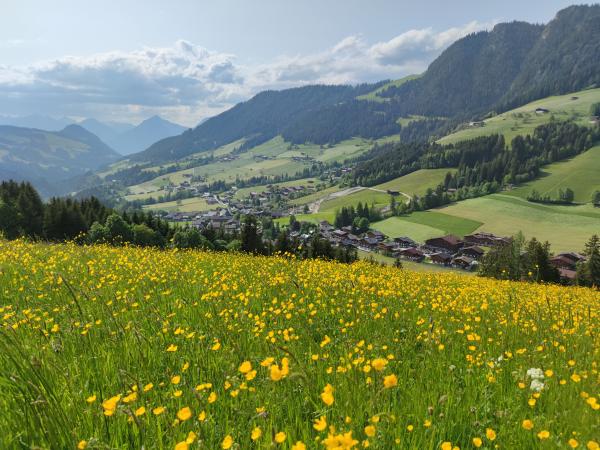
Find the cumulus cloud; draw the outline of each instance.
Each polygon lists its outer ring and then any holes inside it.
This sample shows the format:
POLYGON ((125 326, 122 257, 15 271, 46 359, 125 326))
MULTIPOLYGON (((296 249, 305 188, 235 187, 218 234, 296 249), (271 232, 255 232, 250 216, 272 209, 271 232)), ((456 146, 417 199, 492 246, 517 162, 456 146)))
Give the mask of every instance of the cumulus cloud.
POLYGON ((490 25, 472 21, 464 26, 437 32, 430 28, 407 31, 387 41, 368 44, 362 36, 349 36, 324 51, 306 55, 282 56, 271 62, 251 66, 239 63, 234 55, 212 51, 183 40, 164 48, 146 48, 130 52, 113 51, 84 57, 68 56, 23 67, 0 66, 0 114, 23 114, 38 112, 54 115, 92 116, 114 120, 139 120, 150 114, 160 114, 190 126, 205 116, 217 113, 265 89, 278 89, 314 83, 355 83, 370 82, 422 72, 433 59, 454 41, 470 33, 489 27, 490 25))

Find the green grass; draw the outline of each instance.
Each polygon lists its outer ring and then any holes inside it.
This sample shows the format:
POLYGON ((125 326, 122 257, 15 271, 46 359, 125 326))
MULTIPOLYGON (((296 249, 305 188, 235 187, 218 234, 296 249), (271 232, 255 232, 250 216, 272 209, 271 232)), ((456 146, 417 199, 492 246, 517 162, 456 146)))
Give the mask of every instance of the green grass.
MULTIPOLYGON (((323 220, 327 220, 328 222, 332 224, 334 220, 335 216, 333 212, 317 212, 319 213, 307 214, 296 214, 295 216, 296 220, 308 222, 313 223, 317 223, 323 220)), ((289 225, 289 216, 280 218, 276 219, 273 221, 282 225, 289 225)))
POLYGON ((382 92, 390 87, 398 87, 407 82, 416 79, 422 75, 410 75, 405 77, 395 80, 390 81, 390 82, 367 94, 362 95, 357 97, 358 100, 362 100, 378 102, 385 102, 390 100, 388 98, 379 96, 379 93, 382 92))
POLYGON ((347 207, 352 206, 356 207, 358 203, 367 204, 370 206, 374 203, 376 207, 381 207, 389 204, 391 199, 390 195, 384 192, 380 192, 366 188, 362 190, 348 195, 342 196, 329 200, 325 201, 322 203, 319 211, 326 211, 335 212, 345 206, 347 207))
POLYGON ((426 211, 424 212, 416 212, 407 216, 393 217, 372 224, 373 228, 393 238, 403 236, 407 236, 416 241, 421 243, 428 239, 449 234, 453 234, 461 237, 474 231, 482 225, 482 222, 432 211, 426 211))
POLYGON ((484 127, 466 128, 442 138, 438 142, 446 144, 472 139, 476 137, 494 134, 503 134, 509 144, 515 136, 531 134, 535 127, 549 122, 553 116, 556 120, 573 120, 580 125, 589 125, 589 115, 590 107, 593 103, 600 102, 600 89, 592 89, 564 95, 550 97, 536 101, 486 120, 484 127), (551 113, 538 115, 534 110, 539 107, 549 109, 551 113), (572 101, 571 97, 579 97, 572 101))
POLYGON ((385 183, 380 184, 374 187, 381 190, 393 190, 405 193, 410 196, 417 195, 421 196, 425 194, 427 188, 434 188, 439 184, 443 182, 446 174, 449 172, 454 172, 454 169, 442 168, 444 169, 421 169, 385 183))
POLYGON ((483 441, 482 448, 523 449, 568 448, 567 440, 576 437, 581 448, 593 448, 600 438, 597 405, 600 304, 600 292, 589 289, 501 281, 449 273, 420 273, 359 262, 347 265, 315 260, 222 253, 123 247, 33 244, 20 241, 0 243, 0 449, 158 449, 256 449, 289 450, 300 440, 309 449, 325 449, 338 439, 353 440, 352 448, 438 450, 449 445, 471 450, 474 437, 483 441), (545 370, 543 390, 538 395, 531 391, 529 369, 545 370), (551 438, 542 442, 537 435, 545 429, 551 438), (523 429, 523 420, 532 420, 533 430, 523 429), (313 426, 319 418, 323 428, 313 426))
POLYGON ((517 197, 500 194, 496 194, 463 201, 440 208, 436 211, 459 218, 482 222, 479 230, 507 236, 513 235, 521 231, 529 238, 535 237, 543 241, 550 241, 553 251, 582 251, 585 243, 591 235, 600 233, 600 210, 590 205, 572 206, 543 205, 529 202, 517 197))
POLYGON ((189 212, 202 211, 214 209, 219 205, 209 205, 203 198, 190 198, 181 200, 158 203, 150 205, 144 205, 143 209, 152 211, 157 210, 162 210, 170 212, 189 212))
POLYGON ((506 194, 526 198, 533 190, 537 190, 541 195, 549 195, 556 198, 558 189, 572 188, 575 194, 575 202, 584 203, 591 202, 592 193, 600 189, 600 146, 597 146, 567 161, 563 161, 551 164, 543 168, 542 175, 537 179, 519 186, 506 194))

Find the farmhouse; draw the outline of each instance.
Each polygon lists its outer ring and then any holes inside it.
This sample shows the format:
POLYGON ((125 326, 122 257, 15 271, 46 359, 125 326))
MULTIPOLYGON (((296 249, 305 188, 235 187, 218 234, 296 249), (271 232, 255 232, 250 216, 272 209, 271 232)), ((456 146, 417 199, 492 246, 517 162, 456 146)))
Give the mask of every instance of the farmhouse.
POLYGON ((453 267, 460 268, 466 270, 471 270, 477 265, 477 261, 473 259, 466 256, 459 256, 454 258, 453 258, 451 263, 453 267))
POLYGON ((481 245, 490 247, 503 244, 507 244, 511 242, 511 238, 507 237, 499 237, 491 233, 479 232, 473 234, 464 236, 464 240, 469 244, 474 245, 481 245))
POLYGON ((545 114, 551 112, 548 109, 540 107, 537 107, 535 111, 536 114, 545 114))
POLYGON ((416 248, 410 248, 404 249, 399 251, 399 255, 402 257, 412 261, 419 262, 423 261, 425 254, 420 250, 416 248))
POLYGON ((394 241, 399 247, 404 248, 415 247, 418 245, 415 241, 408 237, 396 237, 395 239, 394 237, 394 241))
POLYGON ((437 253, 429 255, 430 260, 435 264, 442 265, 446 266, 450 264, 452 260, 452 256, 446 253, 437 253))
POLYGON ((467 247, 463 247, 459 252, 461 256, 467 256, 476 260, 480 259, 484 254, 484 250, 477 246, 471 246, 467 247))
POLYGON ((425 245, 429 248, 440 251, 448 253, 449 252, 453 254, 459 251, 462 247, 464 243, 460 238, 454 235, 446 235, 446 236, 435 238, 429 239, 425 241, 425 245))

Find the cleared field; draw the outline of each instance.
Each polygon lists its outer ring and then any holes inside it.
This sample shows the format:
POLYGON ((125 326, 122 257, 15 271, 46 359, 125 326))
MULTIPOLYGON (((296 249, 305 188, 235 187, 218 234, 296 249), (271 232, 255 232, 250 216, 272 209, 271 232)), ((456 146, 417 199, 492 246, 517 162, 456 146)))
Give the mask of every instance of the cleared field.
POLYGON ((407 82, 408 81, 419 78, 422 75, 410 75, 399 79, 390 81, 390 82, 371 92, 357 97, 358 100, 364 100, 377 102, 382 103, 390 100, 388 98, 377 95, 390 87, 398 87, 407 82))
POLYGON ((535 127, 549 122, 553 116, 557 120, 572 120, 581 125, 589 125, 589 111, 592 104, 600 101, 600 89, 592 89, 564 95, 550 97, 536 101, 486 120, 485 126, 464 129, 440 139, 438 142, 445 144, 454 143, 465 140, 472 139, 476 137, 494 134, 503 134, 509 143, 516 135, 526 135, 531 133, 535 127), (541 114, 535 114, 535 108, 547 108, 551 113, 541 114))
POLYGON ((410 196, 417 195, 422 195, 426 193, 427 188, 434 188, 443 181, 448 172, 454 172, 453 169, 444 168, 442 169, 422 169, 379 185, 375 186, 376 189, 384 190, 394 190, 405 193, 410 196))
POLYGON ((204 199, 200 198, 190 198, 182 200, 158 203, 151 205, 147 205, 143 206, 143 209, 148 210, 162 210, 170 212, 184 212, 203 211, 213 209, 218 205, 208 205, 204 199))
POLYGON ((514 235, 521 230, 528 238, 535 237, 540 240, 551 242, 553 251, 583 251, 584 244, 592 234, 600 234, 600 210, 594 209, 592 205, 568 206, 544 205, 532 203, 517 197, 500 194, 495 194, 488 196, 467 200, 443 207, 436 210, 449 215, 481 222, 480 230, 494 233, 500 235, 514 235))
POLYGON ((374 203, 376 207, 380 207, 390 204, 391 196, 385 192, 378 191, 372 189, 366 188, 357 192, 325 201, 321 205, 319 211, 331 211, 333 212, 340 209, 345 206, 347 207, 352 206, 356 207, 358 203, 367 204, 370 206, 374 203))
POLYGON ((462 236, 471 233, 482 225, 482 222, 432 211, 426 211, 422 212, 416 212, 407 216, 397 217, 392 217, 376 223, 372 224, 373 228, 382 232, 391 237, 407 236, 418 242, 423 242, 430 238, 451 234, 462 236))
POLYGON ((526 183, 507 193, 509 195, 525 198, 535 189, 541 194, 556 197, 559 188, 563 189, 567 187, 573 189, 575 196, 575 201, 581 203, 587 203, 591 201, 591 197, 594 191, 600 190, 600 146, 597 146, 580 155, 567 161, 558 162, 545 167, 541 177, 533 181, 526 183))
MULTIPOLYGON (((317 223, 322 220, 326 220, 331 223, 333 223, 335 216, 333 212, 317 212, 319 213, 307 214, 299 214, 295 215, 296 220, 314 223, 317 223)), ((289 225, 289 216, 280 218, 276 219, 273 221, 282 225, 289 225)))

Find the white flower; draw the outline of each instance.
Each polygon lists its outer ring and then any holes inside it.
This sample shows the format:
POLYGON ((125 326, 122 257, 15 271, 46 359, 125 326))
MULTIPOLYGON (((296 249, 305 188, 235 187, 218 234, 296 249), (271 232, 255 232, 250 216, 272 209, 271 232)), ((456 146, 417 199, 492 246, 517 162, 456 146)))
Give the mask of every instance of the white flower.
POLYGON ((527 370, 527 376, 533 379, 534 380, 544 379, 544 374, 541 368, 531 368, 527 370))
POLYGON ((545 386, 543 382, 538 379, 532 379, 530 386, 530 390, 537 392, 539 392, 544 389, 545 386))

